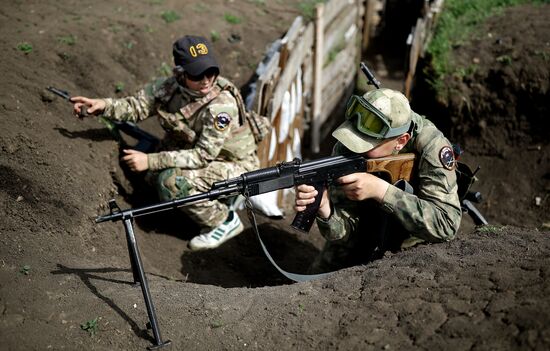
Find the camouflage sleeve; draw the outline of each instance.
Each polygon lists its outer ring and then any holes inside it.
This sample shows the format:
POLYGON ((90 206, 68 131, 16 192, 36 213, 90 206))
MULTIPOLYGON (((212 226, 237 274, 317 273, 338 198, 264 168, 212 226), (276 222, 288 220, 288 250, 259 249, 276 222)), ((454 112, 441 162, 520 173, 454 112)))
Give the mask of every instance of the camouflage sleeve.
POLYGON ((238 117, 239 117, 238 110, 235 100, 229 93, 223 92, 207 106, 205 110, 200 113, 203 124, 202 130, 193 148, 184 150, 172 151, 167 151, 156 154, 149 154, 149 169, 154 170, 175 167, 189 169, 195 169, 202 168, 218 157, 223 146, 230 133, 232 128, 238 128, 239 124, 238 117))
POLYGON ((344 239, 357 229, 359 222, 359 217, 355 212, 353 208, 349 208, 333 207, 331 215, 328 219, 317 217, 316 220, 321 235, 326 239, 331 241, 344 239))
POLYGON ((149 117, 155 109, 154 108, 155 102, 154 89, 163 82, 160 80, 156 80, 137 92, 134 96, 129 96, 124 98, 116 99, 109 98, 103 99, 106 105, 103 116, 113 120, 128 121, 136 123, 149 117))
POLYGON ((444 137, 434 138, 424 149, 416 173, 418 184, 414 194, 407 193, 390 184, 382 203, 382 208, 396 218, 411 235, 425 240, 429 242, 440 242, 450 240, 454 238, 459 227, 462 214, 457 192, 456 174, 454 168, 449 169, 443 165, 445 159, 440 156, 442 151, 449 150, 450 144, 444 137))

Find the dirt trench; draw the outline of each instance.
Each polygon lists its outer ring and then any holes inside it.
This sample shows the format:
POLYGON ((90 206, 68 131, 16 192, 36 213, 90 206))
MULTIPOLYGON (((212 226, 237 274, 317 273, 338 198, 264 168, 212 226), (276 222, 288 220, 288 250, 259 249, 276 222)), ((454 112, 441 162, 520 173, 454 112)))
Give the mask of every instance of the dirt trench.
MULTIPOLYGON (((486 198, 479 207, 493 225, 476 229, 466 216, 457 240, 446 244, 426 245, 392 254, 368 265, 352 267, 319 281, 296 284, 284 279, 265 258, 247 221, 245 232, 214 252, 190 253, 185 247, 194 230, 177 212, 158 214, 136 220, 136 233, 163 337, 172 340, 173 349, 368 349, 414 350, 441 349, 541 350, 550 348, 548 262, 550 243, 548 224, 548 138, 541 120, 547 113, 548 80, 549 6, 527 5, 504 12, 486 23, 481 36, 454 49, 453 56, 465 62, 480 61, 473 77, 449 77, 452 98, 435 105, 415 95, 412 108, 430 117, 465 148, 464 159, 482 166, 476 186, 486 198)), ((102 350, 144 349, 155 341, 146 326, 147 313, 139 287, 133 285, 123 226, 118 223, 94 224, 94 217, 107 212, 107 201, 114 197, 123 209, 150 201, 122 194, 111 176, 118 172, 118 147, 98 121, 73 119, 67 103, 44 93, 44 87, 56 84, 74 93, 96 96, 124 96, 158 74, 161 62, 170 63, 170 44, 183 33, 195 32, 210 37, 213 30, 221 36, 214 46, 224 61, 225 74, 243 85, 268 44, 282 35, 299 11, 294 2, 213 1, 206 7, 201 1, 59 1, 51 4, 38 1, 14 2, 0 10, 1 48, 5 55, 0 71, 7 84, 0 86, 0 204, 4 214, 0 220, 0 343, 8 350, 79 349, 102 350), (183 20, 167 23, 162 17, 179 13, 183 20), (240 16, 241 24, 228 23, 226 15, 240 16)), ((291 214, 280 220, 260 218, 260 230, 273 256, 284 268, 302 273, 324 242, 315 230, 307 237, 288 230, 291 214)), ((389 83, 398 65, 378 77, 389 83)))

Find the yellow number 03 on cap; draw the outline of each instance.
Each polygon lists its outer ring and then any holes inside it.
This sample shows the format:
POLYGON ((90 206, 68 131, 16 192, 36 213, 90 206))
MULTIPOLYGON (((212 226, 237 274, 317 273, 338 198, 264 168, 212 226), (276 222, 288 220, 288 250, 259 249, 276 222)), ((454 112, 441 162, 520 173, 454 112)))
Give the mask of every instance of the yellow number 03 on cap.
POLYGON ((208 49, 206 45, 202 43, 200 43, 195 46, 193 46, 189 47, 189 51, 190 53, 193 57, 197 57, 199 55, 197 54, 204 55, 208 54, 208 49))

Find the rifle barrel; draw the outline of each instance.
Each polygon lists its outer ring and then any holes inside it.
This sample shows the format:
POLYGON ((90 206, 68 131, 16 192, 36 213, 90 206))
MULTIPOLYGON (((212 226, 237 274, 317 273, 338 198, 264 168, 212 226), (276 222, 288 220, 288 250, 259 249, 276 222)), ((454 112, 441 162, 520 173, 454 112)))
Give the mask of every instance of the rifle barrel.
POLYGON ((380 87, 380 82, 376 79, 374 75, 362 61, 360 64, 360 67, 363 72, 366 76, 369 84, 374 85, 378 90, 380 87))
POLYGON ((181 207, 188 204, 197 203, 207 200, 212 200, 239 194, 240 190, 238 184, 234 184, 229 187, 222 189, 214 189, 208 192, 191 195, 183 198, 167 201, 134 209, 130 209, 109 213, 111 214, 96 217, 94 222, 99 223, 109 221, 116 221, 164 211, 181 207))

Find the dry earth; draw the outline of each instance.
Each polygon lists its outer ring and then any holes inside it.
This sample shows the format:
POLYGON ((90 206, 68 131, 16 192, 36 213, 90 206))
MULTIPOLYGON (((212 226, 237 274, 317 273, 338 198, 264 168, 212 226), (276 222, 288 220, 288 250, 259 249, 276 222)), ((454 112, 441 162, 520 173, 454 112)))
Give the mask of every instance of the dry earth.
MULTIPOLYGON (((548 95, 550 44, 550 7, 521 6, 487 22, 482 35, 455 49, 456 59, 477 62, 479 67, 474 76, 456 78, 447 84, 460 94, 435 106, 418 97, 413 101, 417 110, 437 117, 436 122, 466 148, 465 161, 482 166, 476 186, 487 200, 479 206, 493 226, 475 228, 466 216, 458 239, 450 243, 417 247, 365 265, 345 269, 323 280, 294 284, 280 276, 265 258, 248 224, 245 232, 216 251, 192 254, 185 247, 194 230, 174 212, 140 218, 135 228, 163 338, 172 340, 172 349, 362 349, 545 350, 550 348, 550 264, 548 137, 543 120, 548 114, 548 95)), ((43 90, 49 84, 88 96, 123 96, 159 74, 164 62, 170 65, 170 44, 182 34, 195 33, 211 37, 212 30, 220 35, 214 45, 227 75, 243 86, 270 43, 281 36, 300 11, 294 1, 154 1, 19 1, 7 3, 0 10, 2 62, 0 68, 4 83, 0 88, 0 205, 3 214, 0 224, 0 343, 5 350, 84 349, 98 350, 143 349, 153 343, 152 332, 145 328, 147 315, 140 288, 134 287, 122 223, 93 224, 93 217, 106 213, 106 201, 114 196, 123 208, 154 201, 143 197, 122 196, 112 177, 118 172, 116 145, 102 125, 91 119, 79 121, 71 116, 69 104, 43 90), (167 24, 160 14, 172 10, 182 18, 167 24), (80 326, 95 319, 98 329, 93 335, 80 326), (240 17, 241 24, 229 24, 225 15, 240 17), (24 53, 22 43, 32 44, 32 51, 24 53)), ((303 271, 323 243, 316 232, 307 237, 289 231, 290 217, 279 221, 262 218, 260 228, 274 257, 289 270, 303 271)))

